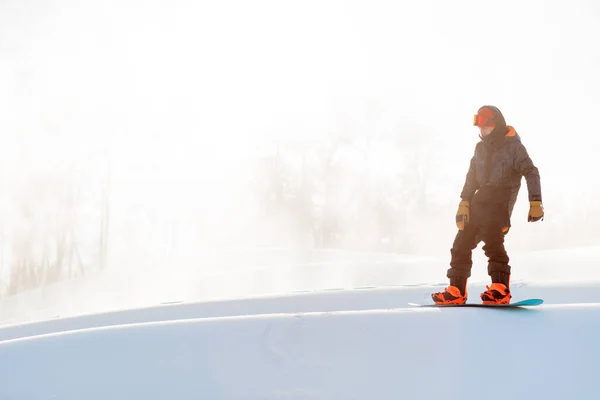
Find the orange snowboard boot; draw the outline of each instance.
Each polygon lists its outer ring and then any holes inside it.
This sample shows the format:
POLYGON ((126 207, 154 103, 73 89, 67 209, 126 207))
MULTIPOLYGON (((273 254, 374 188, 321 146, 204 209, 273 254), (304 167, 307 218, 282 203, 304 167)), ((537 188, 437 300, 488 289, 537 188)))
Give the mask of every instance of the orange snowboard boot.
POLYGON ((511 296, 509 288, 505 285, 501 283, 492 283, 492 286, 486 286, 486 291, 481 294, 481 298, 484 304, 509 304, 512 296, 511 296))
POLYGON ((464 304, 467 300, 467 294, 465 289, 465 295, 462 295, 459 288, 455 286, 448 286, 444 291, 432 294, 432 298, 435 304, 464 304))

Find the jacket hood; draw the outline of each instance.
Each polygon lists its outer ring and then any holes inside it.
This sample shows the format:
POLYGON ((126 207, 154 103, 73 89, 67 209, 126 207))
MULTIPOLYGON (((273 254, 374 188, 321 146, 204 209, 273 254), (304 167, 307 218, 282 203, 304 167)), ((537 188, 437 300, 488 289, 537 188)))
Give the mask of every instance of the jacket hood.
POLYGON ((508 131, 505 135, 505 138, 508 140, 516 140, 520 142, 521 140, 519 135, 516 131, 515 128, 509 125, 508 127, 507 125, 508 131))
POLYGON ((488 136, 484 137, 480 135, 479 136, 481 140, 486 147, 495 148, 501 147, 508 143, 512 141, 521 141, 520 137, 513 126, 508 125, 503 127, 503 129, 496 127, 488 136))

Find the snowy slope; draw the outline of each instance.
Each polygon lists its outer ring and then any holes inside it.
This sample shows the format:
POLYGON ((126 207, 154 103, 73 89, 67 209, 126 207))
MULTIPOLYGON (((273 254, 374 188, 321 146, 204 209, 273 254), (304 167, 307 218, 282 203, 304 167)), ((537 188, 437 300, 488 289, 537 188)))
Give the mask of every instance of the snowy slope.
MULTIPOLYGON (((127 308, 102 313, 92 306, 87 314, 64 313, 62 317, 11 324, 7 318, 0 328, 0 399, 374 399, 426 399, 442 396, 476 400, 502 389, 504 396, 513 399, 593 398, 600 388, 594 362, 600 355, 595 333, 600 324, 599 282, 591 271, 599 261, 597 249, 579 249, 564 251, 530 253, 515 257, 521 266, 512 285, 515 298, 544 297, 544 306, 524 310, 424 309, 407 307, 408 301, 427 301, 430 293, 443 287, 439 263, 434 270, 430 260, 384 259, 362 260, 360 265, 319 262, 296 270, 285 268, 293 277, 313 277, 299 283, 303 292, 276 294, 266 290, 260 295, 127 308), (326 285, 345 281, 357 284, 388 282, 388 286, 325 290, 326 285), (560 268, 567 259, 576 260, 570 269, 560 268), (434 284, 422 284, 429 275, 434 284)), ((15 315, 24 305, 36 306, 36 299, 52 300, 51 295, 32 292, 12 304, 10 298, 1 305, 4 315, 15 315)), ((480 267, 469 287, 471 301, 476 301, 485 284, 480 267)), ((73 289, 71 301, 85 303, 86 297, 77 298, 73 289)), ((250 279, 253 269, 237 270, 250 279)), ((107 293, 115 303, 120 293, 107 293)), ((95 282, 88 282, 85 287, 94 288, 95 282)), ((53 311, 69 311, 59 307, 53 311)))
POLYGON ((600 304, 553 306, 520 311, 465 309, 408 309, 352 311, 324 313, 279 314, 181 320, 82 330, 3 342, 0 346, 0 398, 5 399, 321 399, 425 399, 449 396, 464 399, 479 399, 502 388, 503 395, 510 399, 553 398, 592 398, 600 386, 595 366, 600 353, 595 336, 600 323, 600 304))
MULTIPOLYGON (((129 268, 109 269, 102 274, 46 286, 40 289, 0 300, 0 324, 24 322, 115 310, 145 307, 177 301, 191 302, 287 295, 291 293, 367 287, 390 288, 445 284, 449 257, 420 257, 390 254, 362 253, 329 250, 309 251, 296 251, 269 248, 230 250, 210 257, 213 267, 172 265, 164 270, 149 268, 144 265, 129 268)), ((600 246, 593 247, 510 254, 513 268, 512 284, 543 285, 551 287, 544 296, 556 296, 555 302, 578 302, 583 296, 569 288, 600 282, 600 246), (557 292, 551 286, 563 287, 557 292)), ((475 265, 470 283, 482 287, 489 279, 486 268, 486 259, 478 248, 474 254, 475 265)), ((597 300, 597 296, 591 296, 592 302, 597 300)), ((357 304, 365 304, 362 297, 357 304)), ((306 310, 313 311, 313 304, 306 310)), ((392 308, 401 303, 393 303, 392 308)), ((390 307, 388 302, 383 307, 390 307)))
MULTIPOLYGON (((182 303, 120 310, 102 313, 96 313, 17 324, 7 324, 0 327, 0 341, 59 332, 116 325, 185 319, 239 316, 265 314, 352 311, 380 309, 394 309, 407 306, 409 302, 430 302, 430 292, 443 290, 444 285, 420 285, 390 288, 370 288, 347 290, 331 290, 224 300, 182 303)), ((600 290, 600 283, 567 284, 558 286, 551 284, 532 284, 518 283, 513 285, 515 300, 525 297, 544 298, 546 304, 566 304, 594 302, 600 290)), ((469 285, 470 301, 474 302, 478 301, 478 294, 485 289, 483 285, 469 285)))

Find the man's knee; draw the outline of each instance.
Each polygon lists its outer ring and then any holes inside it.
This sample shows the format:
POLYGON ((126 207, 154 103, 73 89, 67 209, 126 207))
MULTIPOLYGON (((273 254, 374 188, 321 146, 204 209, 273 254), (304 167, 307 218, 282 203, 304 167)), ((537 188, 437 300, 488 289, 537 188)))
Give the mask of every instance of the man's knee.
POLYGON ((487 257, 492 261, 504 262, 508 263, 508 258, 506 250, 504 244, 503 238, 491 237, 493 238, 487 238, 483 247, 483 250, 487 257))
POLYGON ((475 249, 479 243, 483 241, 485 237, 485 230, 483 226, 472 223, 471 222, 466 229, 458 234, 455 240, 455 244, 457 244, 463 247, 468 248, 471 250, 475 249))

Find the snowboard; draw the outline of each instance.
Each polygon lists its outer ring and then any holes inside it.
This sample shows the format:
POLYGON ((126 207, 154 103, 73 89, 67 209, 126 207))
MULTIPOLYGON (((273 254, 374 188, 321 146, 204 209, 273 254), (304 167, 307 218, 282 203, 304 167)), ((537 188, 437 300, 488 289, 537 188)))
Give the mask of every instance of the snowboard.
POLYGON ((444 304, 440 305, 436 304, 429 304, 407 303, 412 306, 423 307, 470 307, 493 308, 517 308, 521 307, 538 306, 545 302, 541 299, 530 298, 507 304, 488 304, 476 303, 454 304, 444 304))

